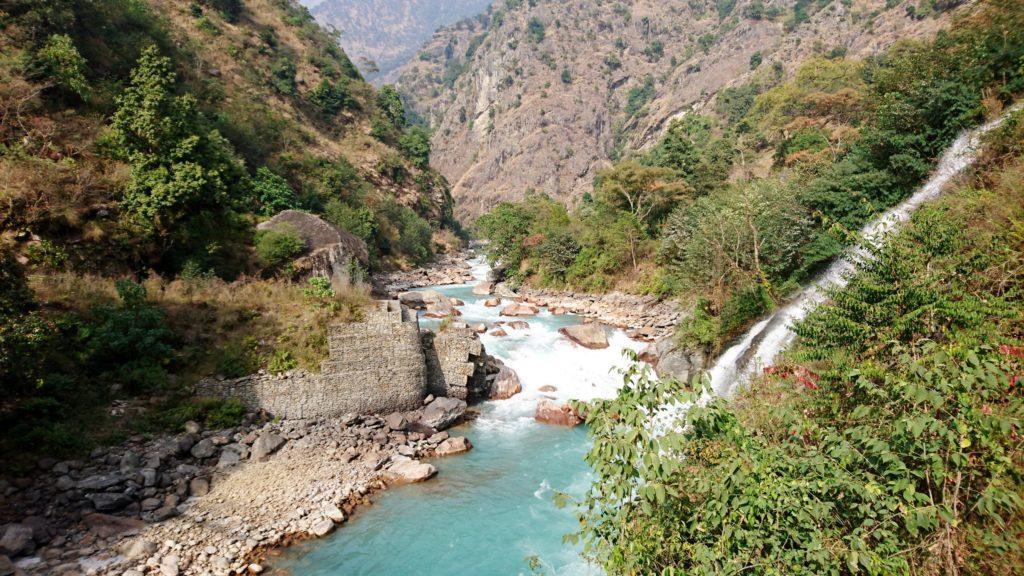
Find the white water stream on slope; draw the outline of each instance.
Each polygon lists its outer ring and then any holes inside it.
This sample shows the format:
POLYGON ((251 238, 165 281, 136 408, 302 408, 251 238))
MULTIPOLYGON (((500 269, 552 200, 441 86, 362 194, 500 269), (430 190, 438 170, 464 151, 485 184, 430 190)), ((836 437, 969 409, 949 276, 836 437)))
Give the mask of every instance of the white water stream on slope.
POLYGON ((996 128, 1020 106, 1015 106, 998 118, 977 128, 962 133, 947 149, 927 182, 909 198, 870 222, 861 231, 861 244, 834 262, 790 302, 753 326, 732 346, 725 351, 707 372, 714 394, 729 395, 759 370, 771 365, 775 357, 791 343, 794 337, 792 326, 825 300, 829 292, 846 285, 857 264, 871 257, 871 252, 865 247, 877 245, 898 230, 922 204, 938 197, 947 184, 975 161, 982 136, 996 128))

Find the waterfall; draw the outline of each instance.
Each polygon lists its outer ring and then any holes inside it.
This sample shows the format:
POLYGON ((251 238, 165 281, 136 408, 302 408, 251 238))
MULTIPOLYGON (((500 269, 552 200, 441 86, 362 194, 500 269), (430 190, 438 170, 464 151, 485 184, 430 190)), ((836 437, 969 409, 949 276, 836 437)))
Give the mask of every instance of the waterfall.
POLYGON ((732 346, 725 351, 707 373, 715 395, 729 395, 738 386, 743 384, 759 369, 770 366, 777 354, 787 347, 795 336, 792 330, 793 323, 799 321, 824 301, 831 290, 844 287, 855 267, 855 263, 872 257, 866 246, 877 245, 899 229, 920 205, 938 197, 946 185, 956 176, 975 161, 981 137, 1002 124, 1004 120, 1022 106, 1013 107, 997 119, 961 134, 944 153, 934 172, 923 186, 906 200, 865 225, 861 231, 862 242, 847 254, 838 258, 791 301, 751 328, 732 346))

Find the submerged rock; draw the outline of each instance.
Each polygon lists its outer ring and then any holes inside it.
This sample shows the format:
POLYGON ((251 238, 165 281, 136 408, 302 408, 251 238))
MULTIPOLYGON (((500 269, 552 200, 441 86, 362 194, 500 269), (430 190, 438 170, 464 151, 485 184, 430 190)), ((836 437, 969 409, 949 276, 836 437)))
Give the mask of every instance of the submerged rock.
POLYGON ((570 326, 559 329, 559 332, 574 342, 588 349, 603 349, 609 346, 607 336, 602 328, 596 323, 570 326))
POLYGON ((494 282, 485 281, 478 284, 474 286, 473 291, 473 295, 489 295, 493 293, 494 289, 494 282))

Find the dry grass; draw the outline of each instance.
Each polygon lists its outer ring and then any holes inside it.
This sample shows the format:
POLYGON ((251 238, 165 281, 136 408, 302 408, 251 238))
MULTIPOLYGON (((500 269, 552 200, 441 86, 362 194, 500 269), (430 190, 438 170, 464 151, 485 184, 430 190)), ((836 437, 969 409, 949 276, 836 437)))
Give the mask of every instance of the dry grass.
MULTIPOLYGON (((279 369, 295 367, 318 371, 320 362, 327 357, 327 327, 333 323, 357 320, 370 299, 367 286, 353 286, 337 291, 333 298, 313 298, 304 294, 304 286, 283 281, 246 279, 228 283, 218 279, 167 280, 154 275, 143 282, 150 301, 165 310, 168 324, 181 339, 176 362, 170 369, 186 382, 217 373, 234 376, 260 369, 279 369)), ((99 276, 58 273, 31 277, 32 287, 47 309, 54 311, 71 311, 86 315, 96 306, 115 302, 117 298, 113 279, 99 276)))

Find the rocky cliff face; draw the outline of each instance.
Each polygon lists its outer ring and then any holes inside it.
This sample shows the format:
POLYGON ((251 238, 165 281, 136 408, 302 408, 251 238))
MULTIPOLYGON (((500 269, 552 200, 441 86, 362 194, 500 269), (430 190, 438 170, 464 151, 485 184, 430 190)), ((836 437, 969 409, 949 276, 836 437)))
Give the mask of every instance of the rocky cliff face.
POLYGON ((488 0, 305 0, 303 4, 307 6, 320 23, 340 31, 340 44, 355 60, 361 71, 367 78, 377 83, 390 81, 390 74, 416 53, 417 48, 430 38, 432 33, 440 27, 483 11, 490 4, 488 0))
POLYGON ((521 198, 531 188, 571 202, 590 190, 595 172, 617 158, 655 142, 670 119, 706 107, 719 89, 743 82, 757 67, 774 66, 789 72, 808 56, 832 52, 865 57, 903 38, 932 35, 947 15, 933 11, 923 16, 916 2, 885 0, 767 0, 694 0, 684 3, 646 1, 606 2, 536 0, 528 2, 510 0, 480 16, 439 30, 416 58, 401 68, 398 85, 434 129, 432 163, 451 181, 460 217, 478 215, 500 200, 521 198))

